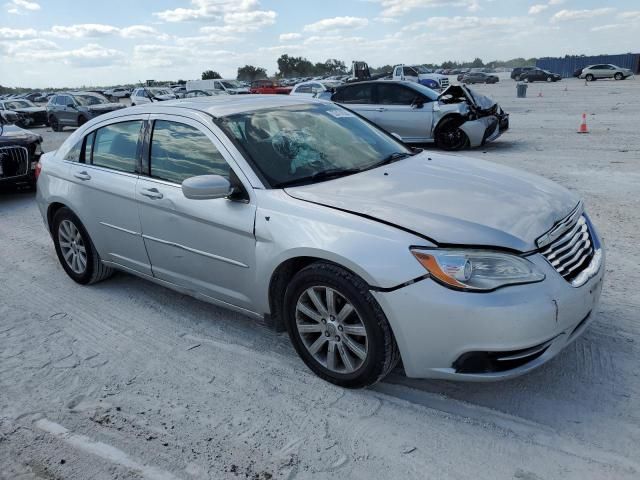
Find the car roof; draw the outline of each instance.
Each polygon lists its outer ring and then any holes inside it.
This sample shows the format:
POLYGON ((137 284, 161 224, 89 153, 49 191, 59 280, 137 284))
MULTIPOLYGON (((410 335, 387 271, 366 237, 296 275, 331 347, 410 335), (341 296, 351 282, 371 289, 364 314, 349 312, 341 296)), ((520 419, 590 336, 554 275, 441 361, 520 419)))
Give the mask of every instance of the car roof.
POLYGON ((135 111, 142 111, 151 113, 155 110, 161 110, 165 108, 185 108, 206 113, 214 117, 221 117, 263 109, 305 104, 327 103, 317 99, 300 96, 276 95, 260 95, 247 94, 243 95, 232 95, 201 97, 195 97, 187 99, 181 99, 150 103, 117 111, 131 113, 135 111))

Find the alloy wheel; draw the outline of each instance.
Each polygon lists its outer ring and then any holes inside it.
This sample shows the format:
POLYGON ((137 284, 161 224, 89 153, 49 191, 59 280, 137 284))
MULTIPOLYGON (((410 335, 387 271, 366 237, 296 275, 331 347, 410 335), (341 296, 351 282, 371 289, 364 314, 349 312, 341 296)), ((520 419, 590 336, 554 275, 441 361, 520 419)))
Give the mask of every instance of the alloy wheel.
POLYGON ((365 326, 359 314, 353 305, 342 295, 332 288, 324 286, 315 286, 306 289, 298 299, 295 312, 296 327, 303 344, 315 360, 330 371, 345 374, 354 372, 360 368, 367 358, 369 347, 368 337, 365 326))
POLYGON ((87 267, 87 251, 81 234, 77 227, 69 220, 64 219, 60 224, 58 230, 58 239, 63 258, 71 270, 75 273, 79 275, 83 274, 87 267))

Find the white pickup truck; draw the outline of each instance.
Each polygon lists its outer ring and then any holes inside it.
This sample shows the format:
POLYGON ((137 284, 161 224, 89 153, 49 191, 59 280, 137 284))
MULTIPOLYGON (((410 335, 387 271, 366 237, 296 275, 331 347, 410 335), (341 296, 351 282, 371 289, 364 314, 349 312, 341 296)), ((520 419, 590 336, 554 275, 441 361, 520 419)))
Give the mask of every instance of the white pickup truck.
POLYGON ((428 69, 421 65, 409 65, 399 64, 394 67, 392 76, 393 80, 400 80, 417 82, 431 89, 442 90, 446 89, 449 85, 449 80, 447 76, 430 72, 428 69))
POLYGON ((206 80, 190 80, 186 82, 186 91, 196 90, 213 91, 215 90, 225 92, 229 94, 249 94, 249 88, 245 87, 243 84, 236 80, 230 79, 208 79, 206 80))

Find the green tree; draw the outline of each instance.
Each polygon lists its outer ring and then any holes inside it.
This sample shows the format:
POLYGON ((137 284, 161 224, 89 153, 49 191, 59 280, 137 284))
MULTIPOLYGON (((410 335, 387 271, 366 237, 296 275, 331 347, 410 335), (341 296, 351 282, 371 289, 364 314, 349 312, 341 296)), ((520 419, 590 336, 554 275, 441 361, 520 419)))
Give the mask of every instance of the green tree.
POLYGON ((217 72, 212 70, 207 70, 202 73, 202 80, 217 79, 222 79, 221 75, 217 72))
POLYGON ((471 68, 479 68, 484 67, 484 63, 483 62, 480 58, 476 57, 471 64, 471 68))
POLYGON ((237 80, 247 81, 251 82, 255 80, 267 78, 267 73, 265 68, 259 67, 255 67, 250 65, 246 65, 243 67, 239 67, 237 71, 237 80))

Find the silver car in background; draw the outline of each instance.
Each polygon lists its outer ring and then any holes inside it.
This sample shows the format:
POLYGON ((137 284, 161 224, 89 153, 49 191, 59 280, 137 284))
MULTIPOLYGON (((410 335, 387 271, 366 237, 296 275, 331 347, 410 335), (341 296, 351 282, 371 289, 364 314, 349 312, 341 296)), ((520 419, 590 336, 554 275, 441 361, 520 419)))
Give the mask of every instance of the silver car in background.
POLYGON ((604 255, 599 238, 577 195, 548 180, 480 160, 411 150, 387 133, 338 105, 318 100, 278 95, 207 97, 145 105, 102 116, 78 128, 57 151, 43 156, 36 200, 65 273, 82 285, 106 279, 115 268, 265 321, 276 328, 285 327, 299 356, 318 376, 344 387, 363 387, 381 379, 401 361, 407 376, 482 381, 510 378, 542 365, 578 337, 594 317, 603 279, 604 255))
POLYGON ((509 128, 509 117, 496 102, 464 86, 450 86, 440 94, 418 83, 407 81, 383 81, 357 82, 336 88, 330 99, 343 105, 391 133, 397 135, 406 143, 428 143, 433 142, 439 147, 446 150, 458 150, 469 147, 476 147, 496 139, 509 128))
POLYGON ((595 65, 591 65, 583 68, 579 78, 589 81, 594 81, 600 79, 607 79, 623 80, 633 75, 633 71, 627 68, 618 67, 618 66, 610 64, 597 64, 595 65))

